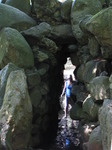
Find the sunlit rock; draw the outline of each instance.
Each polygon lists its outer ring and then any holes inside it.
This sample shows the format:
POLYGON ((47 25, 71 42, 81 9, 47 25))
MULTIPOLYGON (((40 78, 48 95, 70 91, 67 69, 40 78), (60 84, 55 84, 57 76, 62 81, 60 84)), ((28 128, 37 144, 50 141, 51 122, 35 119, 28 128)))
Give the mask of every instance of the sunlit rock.
POLYGON ((1 141, 0 143, 1 149, 11 149, 15 150, 18 149, 22 149, 27 148, 27 147, 29 143, 31 131, 32 117, 32 107, 30 99, 28 92, 26 80, 26 77, 23 71, 19 70, 17 71, 12 71, 9 76, 8 79, 5 93, 2 107, 0 111, 0 132, 1 130, 0 137, 1 141))
POLYGON ((20 70, 20 68, 19 68, 15 65, 11 63, 7 64, 0 72, 0 106, 1 108, 2 104, 5 92, 7 80, 11 72, 16 70, 20 70))
MULTIPOLYGON (((109 50, 108 54, 109 52, 108 56, 111 55, 112 57, 111 47, 112 49, 112 28, 111 23, 112 25, 111 21, 112 15, 112 7, 110 7, 105 9, 104 9, 95 15, 87 22, 86 26, 88 31, 92 33, 96 38, 100 44, 101 45, 107 48, 107 49, 110 48, 110 52, 109 50)), ((106 52, 106 49, 105 50, 106 52)))
POLYGON ((90 82, 89 89, 91 96, 96 100, 103 100, 110 97, 109 82, 109 77, 105 76, 98 76, 100 77, 96 77, 90 82))
POLYGON ((0 68, 2 68, 7 65, 7 64, 11 62, 20 67, 25 68, 29 68, 33 67, 34 63, 34 60, 32 51, 30 47, 24 38, 16 29, 9 28, 5 28, 0 31, 0 54, 1 52, 0 59, 0 68))
POLYGON ((102 9, 102 5, 100 1, 100 0, 93 1, 93 0, 92 1, 88 0, 74 0, 72 4, 71 14, 71 18, 73 33, 75 37, 80 43, 81 45, 85 43, 87 43, 87 38, 86 34, 84 34, 81 30, 79 26, 80 21, 82 21, 85 16, 88 15, 93 15, 97 13, 102 9))
MULTIPOLYGON (((87 62, 84 66, 84 64, 81 65, 77 71, 77 78, 79 81, 83 81, 84 83, 88 83, 94 78, 98 76, 100 76, 100 75, 103 71, 107 71, 108 72, 108 66, 107 68, 108 64, 106 60, 95 59, 97 60, 92 60, 87 62)), ((106 74, 108 75, 108 73, 106 74)))
POLYGON ((84 101, 82 107, 83 105, 83 110, 88 116, 87 120, 94 121, 92 122, 97 121, 98 121, 98 114, 99 108, 103 105, 95 103, 93 99, 91 98, 93 97, 88 96, 84 101))

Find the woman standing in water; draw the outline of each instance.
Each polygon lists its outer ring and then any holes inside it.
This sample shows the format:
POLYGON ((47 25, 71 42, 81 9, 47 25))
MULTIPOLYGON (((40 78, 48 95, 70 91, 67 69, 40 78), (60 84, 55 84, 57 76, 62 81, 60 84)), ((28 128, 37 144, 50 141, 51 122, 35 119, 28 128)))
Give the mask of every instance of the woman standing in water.
POLYGON ((71 104, 71 92, 73 80, 72 75, 71 74, 67 79, 67 80, 64 85, 63 92, 62 90, 61 98, 65 93, 66 97, 65 102, 66 103, 65 106, 65 115, 67 118, 68 108, 69 104, 71 104))

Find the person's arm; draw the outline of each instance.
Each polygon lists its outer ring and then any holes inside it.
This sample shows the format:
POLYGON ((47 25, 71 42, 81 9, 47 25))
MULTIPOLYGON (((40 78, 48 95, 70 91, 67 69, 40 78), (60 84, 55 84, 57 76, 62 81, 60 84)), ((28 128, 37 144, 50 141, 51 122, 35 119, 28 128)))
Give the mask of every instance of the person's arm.
POLYGON ((64 84, 63 90, 61 96, 61 98, 64 94, 66 89, 66 85, 64 84))

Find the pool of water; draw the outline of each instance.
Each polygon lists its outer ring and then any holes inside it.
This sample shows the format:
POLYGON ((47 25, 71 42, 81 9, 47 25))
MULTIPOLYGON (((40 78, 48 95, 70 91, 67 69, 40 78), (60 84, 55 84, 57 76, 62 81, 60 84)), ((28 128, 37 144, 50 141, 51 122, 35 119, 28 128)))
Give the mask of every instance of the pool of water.
POLYGON ((69 115, 66 117, 64 117, 64 112, 62 115, 62 113, 59 115, 59 119, 58 128, 56 140, 55 138, 53 142, 51 145, 48 150, 81 150, 80 145, 80 134, 78 130, 78 126, 79 122, 71 119, 69 115))

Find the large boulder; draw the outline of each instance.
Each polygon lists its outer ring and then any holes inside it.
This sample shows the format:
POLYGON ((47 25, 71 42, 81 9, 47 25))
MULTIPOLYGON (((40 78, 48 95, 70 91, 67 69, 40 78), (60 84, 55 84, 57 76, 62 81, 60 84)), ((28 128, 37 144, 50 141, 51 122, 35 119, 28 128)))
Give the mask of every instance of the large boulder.
POLYGON ((0 111, 0 138, 1 140, 0 145, 0 149, 12 149, 14 150, 27 148, 27 147, 29 143, 31 131, 32 117, 32 107, 30 99, 28 92, 26 80, 26 77, 23 71, 21 70, 17 70, 19 71, 12 71, 9 76, 7 82, 5 94, 2 107, 0 111))
POLYGON ((102 142, 103 148, 104 150, 108 150, 112 148, 112 100, 110 99, 105 99, 103 105, 99 111, 99 118, 101 130, 102 142))
MULTIPOLYGON (((104 9, 95 15, 86 23, 86 27, 88 31, 92 33, 96 37, 98 41, 102 46, 106 46, 107 48, 111 48, 112 48, 112 25, 111 27, 112 22, 111 17, 112 19, 112 7, 111 7, 104 9), (105 32, 102 32, 103 31, 105 32)), ((108 57, 112 57, 112 54, 111 49, 110 50, 108 54, 108 57)), ((105 50, 106 52, 106 49, 105 50)))
POLYGON ((103 60, 97 59, 94 60, 89 61, 85 64, 82 64, 77 70, 76 77, 77 75, 77 80, 85 83, 89 84, 92 79, 98 76, 100 76, 103 71, 107 72, 107 76, 109 71, 107 69, 109 68, 107 67, 108 65, 107 61, 102 59, 103 60))
POLYGON ((83 105, 83 110, 88 116, 88 120, 92 121, 95 122, 93 121, 98 121, 98 112, 100 108, 102 105, 95 103, 91 96, 89 96, 84 100, 83 105))
POLYGON ((34 60, 32 51, 30 47, 22 35, 15 29, 9 28, 8 27, 3 29, 0 32, 0 54, 1 52, 0 59, 0 68, 2 68, 8 64, 10 62, 11 62, 20 67, 25 68, 30 68, 34 66, 34 60))
POLYGON ((51 32, 49 36, 48 34, 49 37, 60 44, 65 44, 70 43, 68 44, 76 42, 76 40, 73 34, 71 25, 69 24, 60 24, 62 25, 57 25, 51 26, 51 32))
POLYGON ((85 66, 85 71, 83 73, 83 77, 84 83, 90 83, 90 81, 94 78, 98 76, 100 76, 103 71, 107 71, 108 73, 107 67, 107 63, 108 65, 107 61, 102 59, 103 60, 97 59, 96 60, 92 60, 87 62, 85 66))
POLYGON ((12 71, 19 70, 21 69, 19 68, 18 67, 11 63, 7 64, 0 72, 0 106, 1 108, 2 104, 5 92, 7 80, 8 79, 9 75, 12 71))
POLYGON ((93 15, 97 13, 102 9, 102 5, 100 1, 100 0, 93 1, 93 0, 92 1, 88 0, 75 0, 75 2, 74 0, 72 4, 71 17, 71 21, 72 25, 73 33, 76 39, 82 44, 86 43, 87 42, 86 37, 82 31, 79 26, 80 21, 82 21, 85 16, 88 15, 93 15))
POLYGON ((0 4, 0 20, 2 20, 0 24, 0 29, 4 28, 5 27, 12 27, 20 31, 25 30, 31 27, 36 25, 36 23, 33 19, 23 12, 11 6, 3 4, 0 4))
POLYGON ((109 81, 109 77, 105 76, 98 76, 100 77, 96 77, 90 82, 89 89, 91 96, 96 100, 103 100, 110 97, 110 92, 109 85, 110 85, 109 81))
MULTIPOLYGON (((88 146, 88 150, 103 150, 102 143, 102 139, 100 126, 99 126, 95 128, 92 132, 89 139, 88 146)), ((106 148, 105 150, 107 150, 106 148)))
POLYGON ((15 0, 6 0, 5 4, 9 5, 18 9, 26 13, 26 14, 30 14, 31 10, 30 4, 30 0, 24 1, 26 0, 22 1, 24 0, 17 0, 19 1, 15 0))
POLYGON ((76 120, 81 120, 86 118, 86 116, 84 112, 83 111, 82 107, 76 103, 72 106, 72 107, 70 111, 70 115, 71 119, 76 120))

